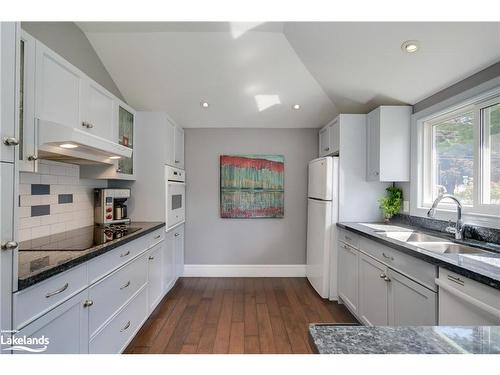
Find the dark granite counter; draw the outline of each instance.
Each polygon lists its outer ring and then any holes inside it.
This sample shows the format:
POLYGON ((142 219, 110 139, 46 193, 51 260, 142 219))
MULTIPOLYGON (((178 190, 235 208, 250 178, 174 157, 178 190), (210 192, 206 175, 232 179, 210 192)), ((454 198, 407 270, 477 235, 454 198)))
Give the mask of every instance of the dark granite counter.
MULTIPOLYGON (((34 246, 29 250, 20 250, 18 253, 18 289, 19 291, 55 275, 63 272, 80 264, 105 253, 126 243, 143 236, 166 225, 161 222, 132 222, 130 225, 131 228, 139 229, 120 238, 84 249, 85 250, 72 249, 70 245, 64 245, 64 239, 57 242, 61 244, 56 249, 44 250, 42 245, 39 250, 34 246)), ((91 230, 93 227, 81 228, 80 231, 91 230)), ((54 236, 65 237, 65 233, 54 235, 54 236)), ((85 237, 84 232, 81 237, 85 237)))
MULTIPOLYGON (((384 226, 384 224, 368 223, 364 225, 361 223, 337 223, 338 227, 346 229, 372 240, 428 262, 444 268, 500 290, 500 252, 494 252, 490 245, 480 246, 481 244, 477 242, 467 242, 467 246, 473 246, 488 250, 483 252, 457 254, 459 253, 441 253, 423 249, 413 244, 384 236, 376 232, 373 226, 384 226)), ((439 233, 431 233, 419 227, 413 227, 402 225, 396 222, 397 227, 402 227, 430 234, 434 236, 440 236, 448 240, 453 241, 439 233)))
POLYGON ((309 333, 311 344, 318 354, 468 354, 500 354, 500 326, 467 327, 451 326, 417 327, 374 327, 354 326, 314 325, 309 326, 309 333))

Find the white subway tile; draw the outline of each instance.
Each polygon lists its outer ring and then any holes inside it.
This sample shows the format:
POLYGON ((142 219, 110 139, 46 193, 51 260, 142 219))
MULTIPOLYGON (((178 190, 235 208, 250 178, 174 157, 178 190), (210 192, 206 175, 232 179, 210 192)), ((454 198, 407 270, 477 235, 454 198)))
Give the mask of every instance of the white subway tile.
POLYGON ((19 207, 18 212, 19 219, 20 218, 26 218, 31 217, 31 207, 27 206, 23 207, 19 207))
POLYGON ((41 203, 41 196, 37 195, 21 195, 20 198, 20 206, 22 207, 29 206, 40 205, 41 203))
POLYGON ((19 221, 19 228, 21 229, 32 228, 38 226, 40 226, 41 221, 39 216, 35 217, 30 217, 20 218, 19 221))
POLYGON ((50 184, 50 185, 59 183, 58 182, 58 176, 47 174, 42 174, 40 180, 41 183, 44 184, 50 184))
POLYGON ((58 178, 58 184, 69 185, 77 185, 79 181, 78 177, 74 176, 69 176, 59 175, 58 178))
POLYGON ((26 184, 22 183, 24 184, 19 184, 19 194, 22 195, 31 195, 31 184, 26 184))
POLYGON ((56 224, 52 224, 50 227, 50 234, 54 234, 63 232, 67 230, 66 225, 66 223, 58 223, 56 224))
POLYGON ((51 165, 50 168, 50 174, 52 175, 61 176, 65 176, 66 174, 66 167, 63 165, 51 165))
POLYGON ((31 235, 31 228, 26 228, 24 229, 20 229, 18 232, 19 236, 19 240, 20 242, 24 241, 29 240, 32 238, 31 235))
POLYGON ((47 175, 50 174, 50 166, 48 164, 44 163, 39 163, 38 173, 43 175, 47 175))
POLYGON ((19 182, 23 184, 39 184, 40 182, 40 175, 36 173, 22 172, 20 172, 19 178, 19 182))
POLYGON ((53 224, 58 222, 56 216, 57 215, 50 214, 52 215, 48 215, 42 216, 40 218, 40 224, 42 225, 46 225, 53 224))
POLYGON ((42 226, 32 227, 32 239, 46 236, 50 235, 50 230, 51 226, 50 225, 46 225, 42 226))
POLYGON ((41 195, 41 203, 42 205, 53 204, 57 204, 58 202, 58 196, 54 194, 50 194, 52 195, 41 195))

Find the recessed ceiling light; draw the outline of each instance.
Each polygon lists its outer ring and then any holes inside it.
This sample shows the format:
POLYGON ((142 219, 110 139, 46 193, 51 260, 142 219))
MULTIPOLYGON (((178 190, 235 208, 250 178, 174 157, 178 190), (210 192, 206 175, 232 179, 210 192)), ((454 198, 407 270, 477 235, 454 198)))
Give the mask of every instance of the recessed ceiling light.
POLYGON ((298 110, 301 108, 300 104, 295 104, 291 107, 293 108, 291 109, 298 110))
POLYGON ((109 159, 117 160, 115 159, 121 159, 121 156, 110 156, 109 159))
POLYGON ((78 146, 74 144, 68 143, 64 143, 66 144, 61 144, 60 147, 63 148, 70 149, 77 148, 78 146))
POLYGON ((418 41, 414 40, 409 40, 402 43, 401 48, 403 51, 404 52, 409 53, 413 53, 417 51, 419 49, 420 45, 420 44, 418 41))
POLYGON ((209 106, 210 106, 208 102, 204 101, 200 103, 201 107, 204 108, 209 108, 209 106))

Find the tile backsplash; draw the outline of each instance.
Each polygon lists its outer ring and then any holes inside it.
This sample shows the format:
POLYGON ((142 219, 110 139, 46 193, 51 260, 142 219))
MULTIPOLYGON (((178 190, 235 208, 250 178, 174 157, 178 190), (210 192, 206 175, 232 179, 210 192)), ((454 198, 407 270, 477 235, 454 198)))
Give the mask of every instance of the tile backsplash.
POLYGON ((107 187, 107 181, 103 180, 79 179, 80 169, 78 165, 45 160, 39 160, 39 173, 20 172, 19 185, 19 236, 21 241, 42 237, 94 224, 93 193, 94 188, 107 187))

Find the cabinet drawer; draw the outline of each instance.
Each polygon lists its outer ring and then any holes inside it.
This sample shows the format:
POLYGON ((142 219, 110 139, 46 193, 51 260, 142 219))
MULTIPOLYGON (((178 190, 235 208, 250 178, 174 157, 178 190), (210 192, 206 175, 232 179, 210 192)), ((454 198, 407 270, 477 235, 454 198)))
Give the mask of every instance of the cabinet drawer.
POLYGON ((338 229, 339 235, 339 240, 343 242, 356 248, 358 248, 359 244, 359 241, 360 237, 356 234, 352 232, 342 229, 338 229))
POLYGON ((40 283, 14 294, 13 300, 14 320, 14 327, 17 329, 21 328, 85 288, 87 285, 87 265, 82 265, 70 270, 69 270, 40 283))
POLYGON ((93 354, 114 354, 121 353, 139 329, 146 318, 148 313, 147 288, 143 287, 139 293, 90 341, 89 348, 89 352, 93 354))
POLYGON ((150 237, 144 236, 125 244, 100 256, 93 259, 88 263, 89 275, 89 283, 92 284, 134 258, 148 249, 150 237))
POLYGON ((164 240, 165 236, 165 227, 163 227, 161 228, 156 230, 149 234, 148 233, 149 241, 149 245, 148 247, 150 248, 155 245, 164 240))
POLYGON ((361 237, 360 242, 359 249, 369 255, 390 267, 411 278, 432 290, 437 290, 435 279, 437 276, 437 267, 431 264, 412 256, 373 241, 361 237))
POLYGON ((122 306, 147 282, 147 256, 141 256, 100 281, 89 289, 89 298, 93 303, 89 310, 89 319, 90 337, 122 306))

